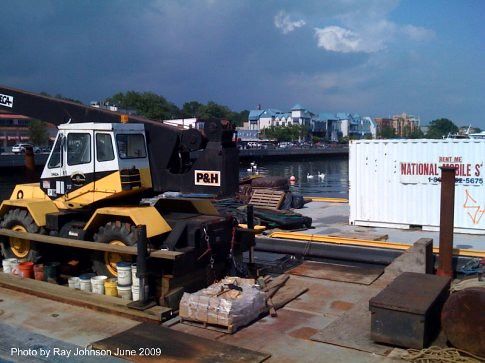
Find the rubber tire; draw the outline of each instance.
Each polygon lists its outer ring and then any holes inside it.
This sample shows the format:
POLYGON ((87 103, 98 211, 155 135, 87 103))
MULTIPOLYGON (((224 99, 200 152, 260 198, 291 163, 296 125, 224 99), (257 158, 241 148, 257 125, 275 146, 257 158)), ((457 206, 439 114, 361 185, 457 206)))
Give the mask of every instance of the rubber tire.
MULTIPOLYGON (((4 216, 0 225, 1 228, 10 229, 16 225, 21 225, 30 233, 45 234, 44 229, 36 225, 32 217, 28 211, 24 209, 20 209, 10 209, 4 216)), ((39 249, 39 245, 31 241, 30 250, 27 256, 19 260, 24 261, 28 261, 37 263, 41 257, 41 254, 39 249)), ((17 258, 11 250, 8 239, 1 242, 1 251, 4 258, 17 258)))
MULTIPOLYGON (((118 221, 114 222, 109 222, 105 225, 99 228, 98 231, 93 238, 95 242, 104 243, 108 243, 114 240, 122 241, 126 246, 136 246, 137 242, 136 230, 135 226, 129 223, 118 221)), ((93 255, 92 263, 94 272, 98 275, 102 275, 110 277, 116 277, 112 274, 111 274, 105 264, 104 257, 104 252, 98 252, 93 255)))

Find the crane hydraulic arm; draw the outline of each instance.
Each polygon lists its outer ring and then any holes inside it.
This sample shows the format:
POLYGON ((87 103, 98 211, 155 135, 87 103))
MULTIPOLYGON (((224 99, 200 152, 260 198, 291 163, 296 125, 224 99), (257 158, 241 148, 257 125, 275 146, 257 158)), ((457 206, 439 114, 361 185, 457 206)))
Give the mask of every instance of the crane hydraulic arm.
POLYGON ((181 129, 139 116, 133 115, 124 115, 120 113, 88 106, 70 101, 50 97, 0 85, 0 112, 16 113, 55 124, 92 122, 97 123, 119 123, 124 116, 124 122, 144 124, 147 140, 147 144, 153 188, 155 192, 176 191, 184 193, 200 193, 213 195, 217 197, 226 197, 231 196, 236 192, 238 184, 238 152, 233 139, 233 127, 228 123, 214 119, 208 120, 203 123, 203 130, 189 129, 181 129), (201 176, 216 175, 217 183, 197 183, 201 176))

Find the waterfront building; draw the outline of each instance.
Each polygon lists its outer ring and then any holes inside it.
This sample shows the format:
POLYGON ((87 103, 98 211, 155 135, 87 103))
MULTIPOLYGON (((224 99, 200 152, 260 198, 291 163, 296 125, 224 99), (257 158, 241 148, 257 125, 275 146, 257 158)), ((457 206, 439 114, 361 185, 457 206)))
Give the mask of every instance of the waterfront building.
POLYGON ((380 117, 376 117, 374 120, 379 134, 383 128, 388 127, 392 128, 394 130, 394 134, 398 137, 407 137, 411 133, 415 131, 420 128, 420 121, 419 117, 411 115, 404 113, 386 118, 380 117))
MULTIPOLYGON (((9 148, 17 143, 30 141, 30 133, 29 128, 32 118, 25 116, 16 114, 4 113, 0 113, 0 149, 6 151, 10 151, 9 148)), ((54 141, 57 133, 57 129, 55 125, 47 123, 47 129, 50 141, 54 141)))
POLYGON ((299 104, 295 104, 290 111, 286 112, 271 108, 265 109, 251 110, 249 114, 248 121, 244 123, 244 129, 251 130, 261 130, 273 126, 283 126, 298 125, 305 126, 311 134, 315 136, 324 137, 329 140, 336 141, 343 137, 356 138, 375 138, 376 134, 376 127, 374 121, 369 117, 363 117, 358 114, 344 113, 324 113, 316 114, 310 111, 299 104))

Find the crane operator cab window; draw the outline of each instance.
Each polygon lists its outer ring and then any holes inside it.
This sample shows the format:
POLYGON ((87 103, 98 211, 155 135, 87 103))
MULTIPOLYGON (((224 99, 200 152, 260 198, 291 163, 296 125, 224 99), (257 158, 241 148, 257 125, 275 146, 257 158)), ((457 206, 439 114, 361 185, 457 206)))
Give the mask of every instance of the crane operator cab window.
POLYGON ((48 164, 48 168, 52 169, 53 168, 58 168, 62 166, 62 151, 63 135, 59 134, 51 154, 48 164))
POLYGON ((117 134, 116 139, 119 157, 122 159, 146 158, 146 151, 145 142, 143 134, 117 134))
POLYGON ((69 133, 67 139, 67 165, 74 165, 85 164, 90 163, 91 159, 91 135, 88 133, 69 133))

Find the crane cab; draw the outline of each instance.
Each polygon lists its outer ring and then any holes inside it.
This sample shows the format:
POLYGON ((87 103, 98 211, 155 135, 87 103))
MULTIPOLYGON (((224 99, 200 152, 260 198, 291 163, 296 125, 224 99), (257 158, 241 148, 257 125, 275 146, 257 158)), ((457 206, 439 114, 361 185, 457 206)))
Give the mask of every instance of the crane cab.
POLYGON ((152 187, 144 124, 120 123, 78 123, 60 125, 54 145, 40 178, 40 189, 61 208, 76 208, 85 206, 103 199, 140 191, 152 187))

